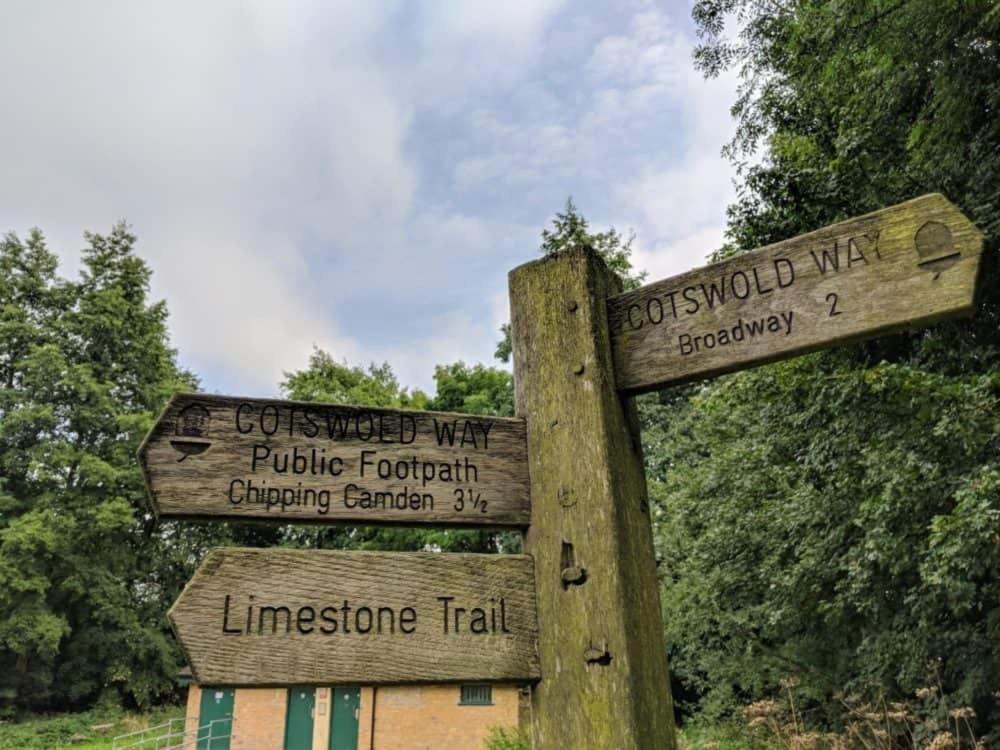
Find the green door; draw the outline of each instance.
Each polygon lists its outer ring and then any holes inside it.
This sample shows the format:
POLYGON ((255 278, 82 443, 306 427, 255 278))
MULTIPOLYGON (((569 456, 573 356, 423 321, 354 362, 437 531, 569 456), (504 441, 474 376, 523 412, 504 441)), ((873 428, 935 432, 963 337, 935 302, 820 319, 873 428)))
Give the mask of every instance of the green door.
POLYGON ((202 687, 201 694, 197 735, 197 750, 229 750, 232 733, 232 723, 235 689, 226 687, 202 687))
POLYGON ((360 687, 338 687, 333 690, 333 701, 331 713, 331 725, 329 750, 357 750, 358 746, 360 702, 360 687))
POLYGON ((315 700, 315 689, 311 687, 295 687, 288 690, 284 750, 311 750, 313 738, 313 719, 315 700))

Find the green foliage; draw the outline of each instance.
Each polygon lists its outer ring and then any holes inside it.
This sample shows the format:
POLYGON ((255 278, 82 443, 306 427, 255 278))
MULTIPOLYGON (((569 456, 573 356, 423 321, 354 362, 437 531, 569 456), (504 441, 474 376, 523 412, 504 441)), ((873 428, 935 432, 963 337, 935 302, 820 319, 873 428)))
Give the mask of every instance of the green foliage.
MULTIPOLYGON (((787 745, 783 743, 771 742, 766 739, 755 736, 745 727, 735 722, 727 722, 710 724, 695 722, 689 722, 678 731, 678 750, 786 750, 787 745)), ((801 747, 810 747, 805 744, 801 747)))
POLYGON ((532 744, 530 733, 526 730, 507 727, 492 727, 485 743, 484 750, 531 750, 532 744))
POLYGON ((329 353, 315 348, 306 369, 285 374, 285 378, 281 385, 282 392, 289 399, 303 401, 319 401, 331 403, 385 407, 423 409, 427 408, 428 397, 423 392, 418 390, 411 394, 402 388, 388 363, 377 365, 371 362, 366 369, 336 362, 329 353))
POLYGON ((782 676, 795 675, 813 720, 835 724, 846 717, 831 698, 844 689, 861 698, 906 699, 922 686, 939 684, 948 705, 973 705, 983 727, 996 725, 997 642, 1000 613, 997 470, 1000 361, 1000 276, 997 272, 997 232, 1000 228, 1000 17, 993 2, 939 0, 766 3, 759 0, 697 0, 693 12, 704 41, 695 60, 709 76, 733 65, 742 69, 744 84, 734 110, 740 127, 727 152, 741 169, 742 183, 729 217, 727 256, 929 192, 942 191, 988 233, 976 317, 741 374, 698 387, 695 397, 652 406, 645 437, 662 518, 659 532, 674 671, 688 700, 715 714, 730 712, 750 699, 776 695, 782 676), (726 39, 726 20, 738 15, 739 38, 726 39))
POLYGON ((791 4, 764 3, 757 0, 699 0, 692 11, 704 41, 695 59, 709 76, 728 66, 741 67, 745 83, 734 109, 740 127, 728 151, 736 160, 763 149, 763 163, 745 167, 739 200, 731 209, 730 235, 736 247, 748 248, 785 238, 839 219, 908 199, 922 192, 940 191, 956 202, 992 237, 1000 227, 1000 174, 996 168, 996 145, 1000 140, 1000 123, 994 115, 1000 105, 1000 16, 991 0, 856 0, 791 4), (742 18, 742 32, 736 42, 725 37, 723 22, 734 12, 742 18))
POLYGON ((961 749, 980 750, 987 747, 986 740, 979 737, 973 725, 976 713, 970 706, 950 706, 935 687, 920 688, 910 699, 888 702, 882 693, 867 701, 860 701, 849 695, 839 696, 837 703, 846 716, 842 727, 818 728, 802 713, 796 678, 783 681, 785 693, 781 698, 755 701, 744 708, 743 713, 746 724, 741 727, 735 722, 728 723, 746 736, 770 747, 787 748, 813 748, 817 750, 840 750, 844 748, 863 748, 873 750, 961 749))
POLYGON ((502 416, 513 416, 513 381, 509 372, 479 364, 469 366, 460 361, 450 365, 439 365, 435 369, 436 394, 429 407, 434 410, 459 412, 479 415, 502 416))
POLYGON ((719 713, 737 697, 766 695, 788 674, 800 679, 803 696, 823 704, 838 690, 863 695, 873 686, 890 686, 902 697, 934 682, 964 705, 982 704, 994 688, 1000 665, 995 649, 995 626, 1000 598, 1000 554, 994 537, 1000 525, 1000 374, 953 378, 888 363, 868 369, 845 368, 833 358, 807 357, 757 372, 732 376, 697 395, 664 429, 664 445, 673 446, 653 459, 654 496, 661 503, 660 546, 664 561, 668 640, 674 645, 673 668, 702 693, 703 706, 719 713))
POLYGON ((183 717, 184 709, 180 706, 168 705, 144 714, 133 714, 109 707, 99 707, 89 711, 38 716, 29 720, 12 723, 0 723, 0 750, 51 750, 55 748, 71 747, 75 750, 111 750, 113 737, 165 724, 170 720, 183 717))
POLYGON ((635 272, 631 263, 632 244, 634 240, 634 232, 624 237, 613 227, 603 232, 591 232, 588 221, 579 213, 571 198, 567 200, 563 213, 558 211, 552 221, 552 229, 543 229, 540 251, 543 255, 551 255, 561 251, 577 247, 590 247, 602 257, 610 269, 622 279, 625 288, 629 290, 637 288, 646 277, 646 272, 635 272))
MULTIPOLYGON (((590 247, 602 257, 610 269, 620 277, 626 290, 638 288, 646 277, 646 272, 637 272, 632 268, 631 258, 634 233, 624 236, 613 227, 603 232, 591 232, 588 220, 579 213, 571 198, 568 198, 563 212, 557 212, 553 219, 551 229, 543 229, 540 253, 546 256, 576 247, 590 247)), ((503 362, 508 362, 512 353, 510 323, 504 323, 500 330, 502 337, 496 346, 495 358, 503 362)))
POLYGON ((150 270, 133 252, 135 237, 120 223, 108 235, 88 234, 78 281, 57 278, 57 260, 37 230, 24 241, 9 234, 0 246, 0 713, 86 705, 108 690, 133 704, 144 705, 171 693, 179 659, 162 614, 192 569, 192 558, 205 545, 203 536, 197 533, 178 539, 171 525, 155 527, 134 453, 163 403, 175 390, 192 387, 194 378, 178 369, 167 339, 165 305, 147 301, 150 270))

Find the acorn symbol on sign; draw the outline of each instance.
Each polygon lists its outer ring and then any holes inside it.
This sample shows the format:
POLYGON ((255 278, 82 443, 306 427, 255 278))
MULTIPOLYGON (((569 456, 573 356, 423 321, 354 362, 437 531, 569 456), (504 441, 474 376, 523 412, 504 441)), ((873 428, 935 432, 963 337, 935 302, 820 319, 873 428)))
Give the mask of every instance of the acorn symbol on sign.
POLYGON ((920 227, 914 238, 916 251, 919 259, 918 266, 924 269, 933 271, 935 280, 939 277, 941 273, 955 264, 960 256, 960 252, 955 249, 951 232, 945 224, 930 220, 920 227))
POLYGON ((175 438, 170 441, 172 447, 183 455, 177 461, 182 462, 191 456, 203 453, 210 447, 211 443, 208 439, 208 430, 210 418, 209 411, 204 406, 194 403, 187 406, 179 413, 175 426, 175 438))

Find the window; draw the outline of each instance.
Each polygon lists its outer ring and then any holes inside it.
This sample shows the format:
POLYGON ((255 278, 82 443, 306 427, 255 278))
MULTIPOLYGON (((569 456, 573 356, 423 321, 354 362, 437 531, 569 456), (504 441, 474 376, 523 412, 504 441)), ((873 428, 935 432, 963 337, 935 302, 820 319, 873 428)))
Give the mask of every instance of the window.
POLYGON ((480 684, 466 684, 460 686, 460 698, 459 705, 492 705, 492 686, 480 684))

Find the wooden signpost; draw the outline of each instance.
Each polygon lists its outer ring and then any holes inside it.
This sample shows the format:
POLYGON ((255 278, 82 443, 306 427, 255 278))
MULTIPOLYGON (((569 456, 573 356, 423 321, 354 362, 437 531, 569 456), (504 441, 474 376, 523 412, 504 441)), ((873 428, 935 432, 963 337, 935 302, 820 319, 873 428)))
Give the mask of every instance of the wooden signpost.
POLYGON ((675 736, 650 517, 636 412, 628 395, 971 312, 982 245, 980 232, 942 196, 929 195, 628 292, 592 249, 575 248, 520 267, 509 274, 517 420, 200 395, 177 396, 168 406, 139 451, 156 512, 166 517, 527 527, 526 556, 224 549, 208 557, 169 615, 199 682, 234 685, 442 682, 480 680, 531 682, 534 750, 674 750, 675 736))
POLYGON ((510 555, 353 552, 275 549, 221 549, 209 554, 168 615, 198 683, 212 685, 278 685, 356 683, 393 684, 488 680, 531 681, 539 677, 533 565, 529 556, 510 555))
POLYGON ((971 312, 983 237, 977 228, 941 195, 932 194, 763 248, 613 297, 607 304, 618 389, 629 394, 680 382, 716 375, 887 332, 924 325, 971 312))
POLYGON ((194 394, 175 395, 139 450, 139 458, 155 508, 160 516, 188 518, 263 518, 280 522, 355 522, 363 524, 424 523, 490 526, 526 526, 530 518, 524 420, 194 394))
POLYGON ((979 231, 941 196, 931 195, 626 293, 594 251, 577 248, 512 270, 509 278, 517 413, 527 420, 532 504, 525 549, 535 559, 542 679, 532 692, 534 750, 626 748, 636 750, 675 748, 675 734, 640 438, 634 406, 625 395, 747 367, 853 339, 971 312, 982 241, 979 231))

